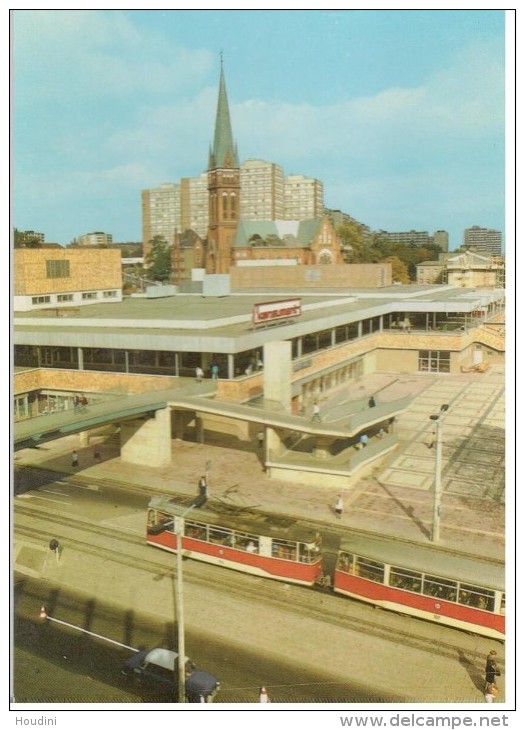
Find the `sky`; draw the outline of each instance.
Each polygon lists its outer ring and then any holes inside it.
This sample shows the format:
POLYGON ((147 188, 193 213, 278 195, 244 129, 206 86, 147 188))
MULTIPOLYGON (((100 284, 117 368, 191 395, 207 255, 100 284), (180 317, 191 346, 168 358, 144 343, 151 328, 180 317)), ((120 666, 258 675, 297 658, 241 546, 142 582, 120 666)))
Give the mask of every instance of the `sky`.
POLYGON ((505 231, 505 12, 501 10, 70 10, 15 10, 11 12, 12 227, 43 232, 47 241, 66 245, 78 236, 95 230, 112 234, 114 242, 142 240, 141 190, 204 173, 213 137, 222 51, 233 132, 241 162, 253 157, 280 164, 286 174, 300 174, 323 181, 326 207, 344 211, 374 230, 448 230, 451 250, 462 244, 464 229, 474 225, 505 231))

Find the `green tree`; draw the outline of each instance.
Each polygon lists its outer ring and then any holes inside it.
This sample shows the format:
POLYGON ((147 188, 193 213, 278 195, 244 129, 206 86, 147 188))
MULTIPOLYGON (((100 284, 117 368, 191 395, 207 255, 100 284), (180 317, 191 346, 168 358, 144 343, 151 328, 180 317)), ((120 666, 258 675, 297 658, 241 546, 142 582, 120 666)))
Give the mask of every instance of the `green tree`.
POLYGON ((410 278, 408 270, 407 264, 401 260, 398 256, 389 256, 382 261, 386 263, 391 263, 392 267, 392 280, 399 282, 403 284, 410 283, 410 278))
POLYGON ((157 235, 149 241, 151 248, 146 258, 145 262, 149 277, 154 280, 164 282, 169 281, 171 274, 171 250, 163 236, 157 235))
POLYGON ((337 230, 341 243, 344 260, 348 263, 359 263, 368 261, 369 249, 363 232, 363 228, 356 222, 348 221, 340 226, 337 230))

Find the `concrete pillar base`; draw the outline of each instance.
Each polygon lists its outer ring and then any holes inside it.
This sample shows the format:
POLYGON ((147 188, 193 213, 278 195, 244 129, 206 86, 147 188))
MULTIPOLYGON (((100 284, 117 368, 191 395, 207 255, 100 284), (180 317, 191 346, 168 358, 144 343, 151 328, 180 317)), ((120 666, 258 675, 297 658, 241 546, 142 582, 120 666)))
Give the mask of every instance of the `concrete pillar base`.
POLYGON ((171 423, 170 408, 155 411, 155 416, 122 422, 120 435, 121 443, 121 458, 123 462, 159 467, 166 466, 171 463, 171 423))
POLYGON ((313 456, 317 459, 326 459, 331 457, 330 447, 331 449, 332 440, 325 437, 316 437, 315 444, 313 450, 313 456))

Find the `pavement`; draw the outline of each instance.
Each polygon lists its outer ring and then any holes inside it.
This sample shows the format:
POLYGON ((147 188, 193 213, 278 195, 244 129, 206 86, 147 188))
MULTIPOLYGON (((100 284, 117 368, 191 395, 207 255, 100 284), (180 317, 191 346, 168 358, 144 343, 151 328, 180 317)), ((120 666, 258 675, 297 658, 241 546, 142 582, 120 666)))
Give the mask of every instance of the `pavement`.
POLYGON ((397 417, 395 427, 400 443, 396 449, 358 475, 350 478, 344 490, 323 486, 321 477, 317 486, 269 478, 265 473, 261 450, 256 439, 247 442, 226 434, 206 434, 205 444, 176 440, 172 441, 172 464, 157 468, 122 462, 117 438, 107 427, 91 433, 89 445, 82 448, 79 435, 74 435, 15 453, 15 464, 44 468, 123 485, 133 484, 162 493, 196 494, 199 477, 206 472, 211 496, 226 503, 326 523, 335 523, 334 503, 339 492, 343 498, 344 512, 337 524, 427 543, 432 539, 436 456, 433 424, 429 415, 437 413, 444 402, 450 405, 443 421, 440 536, 438 545, 448 549, 473 553, 503 560, 505 555, 505 379, 503 366, 493 366, 486 372, 455 375, 397 374, 382 373, 366 376, 321 400, 321 415, 328 418, 339 409, 342 400, 356 401, 374 394, 378 403, 411 395, 412 401, 406 411, 397 417), (72 469, 70 455, 73 448, 79 452, 79 469, 72 469), (93 453, 94 444, 100 445, 101 463, 96 463, 93 453))
MULTIPOLYGON (((322 525, 360 529, 429 544, 432 534, 435 462, 431 414, 437 413, 444 402, 450 405, 443 423, 442 489, 439 545, 446 549, 505 559, 505 457, 504 368, 492 366, 487 372, 445 376, 383 373, 366 376, 321 400, 321 414, 327 416, 346 399, 358 401, 374 393, 378 402, 412 396, 409 408, 395 420, 400 445, 361 475, 349 479, 343 490, 292 482, 270 479, 264 470, 262 451, 256 440, 242 441, 232 435, 206 433, 207 444, 173 440, 171 465, 159 468, 124 463, 119 456, 119 435, 106 426, 90 434, 90 443, 84 447, 78 434, 15 453, 15 464, 76 475, 79 482, 126 486, 135 485, 155 493, 196 495, 199 477, 207 471, 211 499, 246 508, 311 520, 322 525), (335 499, 340 492, 345 507, 340 520, 334 513, 335 499), (71 468, 71 450, 79 453, 79 469, 71 468), (94 460, 94 445, 100 448, 101 462, 94 460)), ((108 596, 131 611, 170 612, 170 583, 141 573, 140 565, 126 567, 128 581, 119 580, 122 567, 102 558, 86 561, 84 555, 68 547, 59 563, 49 559, 49 550, 27 538, 15 539, 14 567, 27 575, 38 575, 65 587, 82 590, 89 584, 95 595, 108 596), (137 591, 131 588, 148 580, 149 590, 137 591)), ((462 634, 455 647, 446 628, 420 622, 418 632, 428 633, 441 649, 429 664, 427 651, 407 645, 404 649, 404 701, 483 703, 480 660, 492 647, 504 654, 499 642, 474 635, 462 634), (436 683, 436 676, 447 677, 447 683, 436 683)), ((398 658, 385 655, 384 641, 314 623, 303 630, 322 633, 315 642, 324 666, 345 666, 358 645, 363 676, 373 677, 374 686, 389 693, 398 658), (379 651, 383 661, 375 660, 379 651)), ((268 635, 276 636, 276 646, 286 646, 286 656, 304 666, 309 656, 293 639, 281 615, 258 616, 258 621, 268 621, 267 631, 253 635, 254 614, 243 611, 225 595, 219 614, 228 619, 220 631, 252 646, 254 651, 268 651, 268 635)), ((107 515, 104 522, 134 532, 143 531, 143 514, 107 515)), ((188 614, 197 629, 208 625, 206 589, 197 598, 188 614)), ((394 636, 399 622, 411 620, 386 611, 382 623, 391 625, 394 636)), ((499 702, 509 701, 510 686, 507 681, 507 700, 502 693, 499 702)))

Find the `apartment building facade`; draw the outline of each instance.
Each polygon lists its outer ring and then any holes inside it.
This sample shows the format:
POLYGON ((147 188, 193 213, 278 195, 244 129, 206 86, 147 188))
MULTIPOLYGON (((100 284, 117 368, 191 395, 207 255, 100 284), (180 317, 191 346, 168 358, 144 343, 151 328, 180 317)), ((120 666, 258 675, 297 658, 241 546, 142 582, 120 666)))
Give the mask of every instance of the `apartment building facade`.
POLYGON ((144 257, 146 258, 151 249, 151 240, 156 236, 162 236, 172 246, 175 234, 181 230, 181 185, 173 183, 165 183, 155 188, 142 190, 142 236, 144 257))
POLYGON ((284 195, 285 179, 282 167, 275 163, 257 159, 249 159, 241 165, 241 203, 240 208, 241 218, 249 220, 277 220, 285 218, 284 195))
POLYGON ((485 254, 498 255, 502 255, 502 232, 497 230, 484 228, 478 226, 474 226, 464 230, 463 249, 473 249, 479 253, 485 254))
POLYGON ((288 175, 285 180, 284 195, 285 205, 284 218, 290 220, 304 220, 322 217, 324 213, 324 187, 322 182, 314 178, 310 178, 303 175, 288 175))
POLYGON ((113 240, 112 234, 108 234, 103 232, 90 232, 77 237, 76 242, 78 246, 89 246, 93 247, 102 246, 107 246, 112 244, 113 240))

